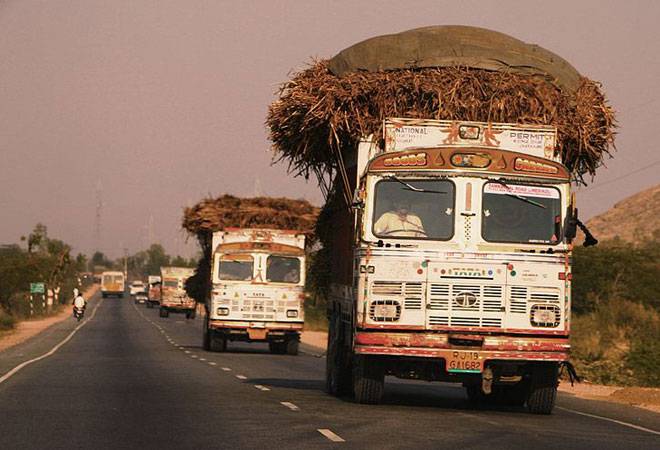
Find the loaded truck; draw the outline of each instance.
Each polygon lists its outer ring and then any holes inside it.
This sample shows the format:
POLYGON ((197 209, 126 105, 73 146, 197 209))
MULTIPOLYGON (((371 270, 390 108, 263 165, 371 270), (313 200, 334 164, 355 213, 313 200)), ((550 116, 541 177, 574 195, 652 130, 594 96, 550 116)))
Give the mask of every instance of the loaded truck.
POLYGON ((211 292, 207 302, 203 341, 204 348, 211 351, 226 351, 228 341, 267 342, 271 352, 294 355, 298 353, 299 340, 304 321, 303 302, 304 298, 305 236, 299 232, 288 230, 227 228, 212 235, 211 292))
POLYGON ((160 303, 161 285, 161 277, 157 275, 148 275, 148 283, 147 302, 146 304, 147 308, 152 308, 160 303))
POLYGON ((328 391, 336 395, 353 393, 358 403, 378 403, 383 396, 385 376, 462 383, 470 400, 489 400, 528 407, 531 412, 549 414, 554 406, 560 369, 569 358, 571 251, 577 220, 569 173, 556 152, 557 130, 548 126, 392 118, 385 120, 383 140, 366 137, 357 146, 356 165, 345 169, 356 189, 352 208, 336 208, 331 220, 334 228, 330 266, 333 271, 328 310, 329 326, 326 379, 328 391))
POLYGON ((159 313, 160 317, 168 317, 170 313, 185 313, 187 319, 195 318, 196 304, 195 300, 189 297, 185 290, 185 281, 194 274, 194 269, 181 267, 161 267, 160 309, 159 313))
POLYGON ((119 271, 104 271, 101 275, 101 287, 102 297, 105 298, 111 296, 116 296, 121 298, 124 296, 125 286, 125 280, 124 273, 119 271))

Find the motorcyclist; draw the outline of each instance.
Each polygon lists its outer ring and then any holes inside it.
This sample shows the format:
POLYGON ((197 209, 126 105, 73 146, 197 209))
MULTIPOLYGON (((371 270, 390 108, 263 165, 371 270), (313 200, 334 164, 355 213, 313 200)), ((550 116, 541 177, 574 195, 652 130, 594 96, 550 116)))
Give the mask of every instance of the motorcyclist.
POLYGON ((80 309, 83 312, 86 307, 87 303, 82 294, 76 289, 74 289, 74 293, 75 297, 73 303, 73 310, 74 316, 75 318, 75 313, 76 309, 80 309))

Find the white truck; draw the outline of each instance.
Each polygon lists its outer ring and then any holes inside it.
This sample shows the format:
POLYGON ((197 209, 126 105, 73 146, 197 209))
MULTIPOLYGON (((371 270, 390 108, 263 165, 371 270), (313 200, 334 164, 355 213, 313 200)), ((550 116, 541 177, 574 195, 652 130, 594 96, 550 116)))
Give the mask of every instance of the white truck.
POLYGON ((353 212, 341 207, 332 219, 335 229, 330 268, 333 273, 329 306, 329 337, 326 378, 328 391, 336 395, 353 393, 359 403, 379 403, 383 394, 385 376, 462 383, 473 400, 489 399, 527 406, 532 413, 550 414, 556 398, 559 368, 569 359, 571 252, 577 219, 569 172, 556 153, 556 130, 548 126, 406 119, 390 119, 385 122, 384 148, 378 146, 376 140, 366 139, 358 147, 357 167, 348 168, 356 185, 353 212))
POLYGON ((124 273, 119 271, 104 271, 101 275, 101 287, 102 297, 105 298, 113 295, 121 298, 124 296, 125 288, 125 280, 124 273))
POLYGON ((305 236, 297 231, 288 230, 227 228, 223 231, 214 233, 212 241, 211 278, 212 287, 210 297, 207 301, 207 313, 204 330, 204 348, 211 351, 226 351, 227 341, 268 342, 270 351, 276 353, 296 355, 304 320, 303 302, 304 298, 305 236))
POLYGON ((147 308, 152 308, 160 303, 161 289, 161 277, 157 275, 148 275, 148 283, 147 302, 146 304, 147 308))
POLYGON ((195 318, 196 304, 195 300, 189 297, 185 289, 185 281, 194 274, 194 269, 181 267, 161 267, 160 317, 168 317, 170 312, 179 313, 185 313, 187 319, 195 318))

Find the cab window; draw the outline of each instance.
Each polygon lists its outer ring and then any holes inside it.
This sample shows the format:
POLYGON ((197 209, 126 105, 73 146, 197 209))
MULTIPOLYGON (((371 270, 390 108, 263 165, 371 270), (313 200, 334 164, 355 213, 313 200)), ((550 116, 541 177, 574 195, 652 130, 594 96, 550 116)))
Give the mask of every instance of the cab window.
POLYGON ((294 257, 270 255, 267 259, 267 281, 271 282, 292 283, 300 283, 300 260, 294 257))
POLYGON ((239 254, 224 254, 220 256, 220 260, 218 266, 218 277, 220 280, 235 281, 248 281, 253 279, 253 272, 254 260, 251 255, 239 254))

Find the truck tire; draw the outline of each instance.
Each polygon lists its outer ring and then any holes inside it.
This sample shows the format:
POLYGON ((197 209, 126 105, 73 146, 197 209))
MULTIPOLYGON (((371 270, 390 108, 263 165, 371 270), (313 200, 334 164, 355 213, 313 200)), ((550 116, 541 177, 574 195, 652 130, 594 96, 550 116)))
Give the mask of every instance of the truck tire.
POLYGON ((281 354, 285 353, 286 350, 285 343, 281 342, 277 342, 269 341, 268 344, 269 348, 269 352, 275 354, 281 354))
POLYGON ((210 343, 212 331, 208 327, 208 317, 204 320, 203 341, 203 349, 206 351, 210 351, 210 343))
POLYGON ((353 389, 356 402, 362 404, 379 404, 382 399, 384 391, 384 370, 377 360, 363 356, 355 358, 353 370, 353 389))
POLYGON ((148 308, 152 308, 151 309, 155 306, 154 305, 151 301, 147 301, 146 303, 146 307, 148 308))
POLYGON ((286 354, 294 356, 297 356, 299 352, 299 340, 294 338, 285 342, 285 348, 286 354))
POLYGON ((547 415, 551 414, 555 404, 557 394, 558 380, 558 365, 554 363, 549 364, 540 364, 532 369, 531 384, 529 391, 529 395, 527 399, 527 407, 529 412, 533 414, 542 414, 547 415))
POLYGON ((193 309, 186 313, 186 318, 189 319, 195 319, 196 315, 196 311, 193 309))
POLYGON ((227 340, 225 336, 221 336, 214 332, 209 334, 209 350, 212 352, 225 352, 227 349, 227 340))
POLYGON ((159 312, 159 316, 162 318, 167 318, 169 315, 169 311, 165 308, 161 307, 159 312))
POLYGON ((348 356, 343 342, 341 321, 337 315, 333 315, 330 319, 326 357, 326 390, 330 395, 337 396, 347 395, 351 393, 351 372, 349 364, 347 364, 348 356))

